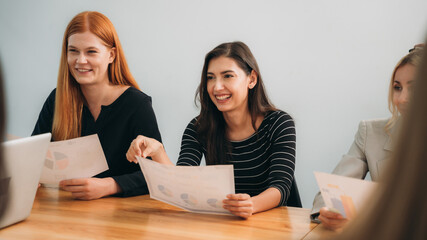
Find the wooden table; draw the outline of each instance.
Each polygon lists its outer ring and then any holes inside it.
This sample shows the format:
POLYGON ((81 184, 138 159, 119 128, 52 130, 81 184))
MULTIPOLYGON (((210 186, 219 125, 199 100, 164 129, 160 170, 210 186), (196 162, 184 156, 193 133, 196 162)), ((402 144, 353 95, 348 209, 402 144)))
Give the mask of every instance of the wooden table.
POLYGON ((25 221, 6 228, 0 231, 0 239, 154 239, 158 240, 169 239, 302 239, 312 230, 317 227, 317 223, 311 223, 309 219, 310 209, 283 207, 273 209, 269 211, 257 214, 246 220, 233 216, 198 214, 188 212, 156 200, 150 199, 148 195, 126 198, 109 197, 91 201, 81 201, 72 199, 70 193, 50 188, 39 188, 31 214, 25 221))
POLYGON ((327 229, 321 224, 319 224, 307 234, 304 238, 304 240, 315 240, 326 239, 330 239, 335 235, 338 233, 327 229))

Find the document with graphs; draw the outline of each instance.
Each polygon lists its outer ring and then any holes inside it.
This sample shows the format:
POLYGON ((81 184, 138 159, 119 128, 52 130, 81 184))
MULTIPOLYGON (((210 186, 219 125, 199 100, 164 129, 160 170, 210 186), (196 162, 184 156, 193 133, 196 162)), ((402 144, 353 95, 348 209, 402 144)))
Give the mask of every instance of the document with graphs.
POLYGON ((366 200, 370 197, 372 192, 374 191, 378 184, 370 181, 352 178, 319 172, 314 172, 314 174, 326 206, 332 211, 339 212, 344 218, 352 219, 362 207, 366 200))
POLYGON ((88 178, 105 171, 109 169, 106 159, 97 134, 61 141, 51 142, 49 146, 41 176, 40 183, 49 184, 57 184, 62 180, 80 178, 88 178))
POLYGON ((235 193, 234 180, 234 173, 232 165, 196 166, 180 166, 164 165, 141 157, 137 157, 139 163, 147 183, 151 198, 170 204, 189 211, 198 213, 221 214, 231 214, 228 210, 224 209, 222 201, 226 198, 226 195, 235 193))

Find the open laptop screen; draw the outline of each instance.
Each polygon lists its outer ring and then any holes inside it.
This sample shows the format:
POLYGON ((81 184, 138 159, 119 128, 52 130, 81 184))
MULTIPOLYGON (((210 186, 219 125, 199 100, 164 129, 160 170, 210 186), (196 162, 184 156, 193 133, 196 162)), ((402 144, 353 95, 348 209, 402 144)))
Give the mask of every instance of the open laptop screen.
POLYGON ((43 134, 4 142, 0 145, 3 149, 3 159, 5 167, 5 174, 6 178, 0 180, 0 184, 3 191, 2 192, 8 194, 7 195, 0 196, 1 201, 8 198, 8 204, 0 220, 0 228, 4 227, 23 220, 28 217, 31 211, 45 159, 51 137, 50 133, 43 134))

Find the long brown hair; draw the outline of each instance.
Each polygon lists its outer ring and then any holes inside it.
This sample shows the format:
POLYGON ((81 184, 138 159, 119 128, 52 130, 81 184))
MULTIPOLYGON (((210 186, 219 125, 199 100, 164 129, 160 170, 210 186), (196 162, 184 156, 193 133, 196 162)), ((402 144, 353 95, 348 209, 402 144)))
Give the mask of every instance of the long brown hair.
POLYGON ((416 47, 409 53, 400 59, 393 70, 389 85, 388 98, 388 107, 392 115, 388 122, 386 124, 385 129, 386 133, 390 135, 391 134, 391 130, 395 125, 399 117, 399 113, 397 107, 393 102, 394 88, 393 86, 395 78, 395 75, 398 69, 403 66, 409 64, 417 68, 419 64, 420 66, 422 52, 422 48, 420 47, 416 47))
POLYGON ((422 51, 423 58, 417 69, 417 74, 414 87, 413 94, 411 94, 409 112, 403 116, 403 123, 395 150, 381 188, 373 197, 369 204, 349 225, 338 238, 341 239, 385 239, 389 240, 408 239, 427 239, 427 193, 424 186, 427 182, 427 176, 426 172, 427 166, 427 55, 427 48, 422 51))
POLYGON ((78 14, 71 20, 66 29, 63 37, 62 52, 60 62, 57 85, 56 95, 54 116, 52 129, 53 139, 57 141, 79 137, 81 134, 81 120, 84 98, 79 85, 70 72, 67 60, 68 38, 74 34, 89 31, 102 40, 105 45, 110 48, 115 48, 116 54, 114 61, 109 65, 108 70, 109 81, 114 85, 123 85, 132 86, 139 89, 138 85, 131 74, 126 61, 123 50, 114 26, 108 18, 99 12, 87 11, 78 14))
POLYGON ((200 100, 201 110, 196 123, 197 131, 205 146, 207 152, 205 157, 207 165, 227 163, 230 159, 230 143, 226 138, 226 123, 222 114, 211 100, 207 90, 207 73, 210 61, 219 57, 225 57, 233 59, 240 68, 248 75, 254 70, 257 74, 257 83, 252 89, 248 90, 248 106, 253 128, 256 130, 256 120, 258 116, 267 114, 267 112, 277 110, 270 101, 266 93, 258 65, 253 55, 247 45, 242 42, 237 41, 221 44, 206 54, 200 82, 196 95, 196 100, 200 100))

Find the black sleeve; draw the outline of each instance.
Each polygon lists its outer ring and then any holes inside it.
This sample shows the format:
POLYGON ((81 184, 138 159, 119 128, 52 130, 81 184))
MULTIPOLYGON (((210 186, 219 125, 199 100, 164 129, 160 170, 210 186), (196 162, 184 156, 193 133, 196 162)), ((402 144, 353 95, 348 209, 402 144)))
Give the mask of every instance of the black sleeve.
MULTIPOLYGON (((132 135, 131 141, 139 135, 143 135, 157 140, 162 143, 160 132, 158 128, 156 117, 151 103, 151 97, 146 96, 143 101, 138 101, 136 108, 137 108, 130 118, 128 129, 132 135)), ((125 197, 148 194, 148 188, 145 179, 141 170, 131 173, 112 177, 120 187, 123 192, 117 196, 125 197)), ((127 147, 129 147, 131 142, 127 143, 127 147)))
POLYGON ((56 89, 54 89, 50 94, 46 100, 39 115, 39 116, 33 131, 31 135, 36 135, 51 132, 52 130, 52 126, 54 113, 55 101, 56 93, 56 89))
POLYGON ((296 140, 296 135, 294 121, 289 115, 281 111, 280 114, 273 124, 272 128, 273 132, 270 140, 272 144, 270 159, 271 165, 269 171, 269 187, 273 187, 279 190, 281 194, 281 198, 279 206, 286 205, 286 202, 289 196, 295 169, 296 140))
POLYGON ((202 151, 203 149, 202 145, 198 139, 195 124, 196 119, 193 119, 188 125, 184 132, 182 137, 181 148, 177 165, 184 166, 199 166, 203 155, 202 151))

